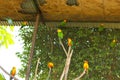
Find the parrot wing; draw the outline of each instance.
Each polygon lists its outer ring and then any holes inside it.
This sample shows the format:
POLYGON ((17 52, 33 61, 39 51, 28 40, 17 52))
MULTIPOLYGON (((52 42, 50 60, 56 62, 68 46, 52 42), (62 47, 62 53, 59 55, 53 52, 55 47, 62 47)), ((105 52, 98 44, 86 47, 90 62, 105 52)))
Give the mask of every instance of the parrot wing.
POLYGON ((104 30, 104 26, 102 24, 98 29, 99 33, 100 32, 104 30))
POLYGON ((10 72, 10 76, 12 73, 12 69, 10 72))
POLYGON ((112 48, 115 47, 116 43, 112 42, 111 41, 110 45, 112 48))
MULTIPOLYGON (((12 69, 10 72, 10 75, 12 74, 12 69)), ((10 76, 10 80, 12 80, 12 77, 10 76)))
POLYGON ((63 21, 58 25, 61 27, 65 26, 66 24, 67 23, 63 21))

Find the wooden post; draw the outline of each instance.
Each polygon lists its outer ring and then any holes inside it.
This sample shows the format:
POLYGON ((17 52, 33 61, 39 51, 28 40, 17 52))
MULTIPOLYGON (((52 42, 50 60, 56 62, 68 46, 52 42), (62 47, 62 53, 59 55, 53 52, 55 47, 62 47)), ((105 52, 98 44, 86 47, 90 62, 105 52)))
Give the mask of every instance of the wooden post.
POLYGON ((38 13, 36 17, 36 22, 35 23, 33 35, 32 40, 32 45, 30 51, 29 59, 27 67, 26 75, 25 80, 29 80, 30 72, 31 63, 34 53, 33 54, 35 45, 37 31, 38 30, 39 20, 40 15, 38 13))

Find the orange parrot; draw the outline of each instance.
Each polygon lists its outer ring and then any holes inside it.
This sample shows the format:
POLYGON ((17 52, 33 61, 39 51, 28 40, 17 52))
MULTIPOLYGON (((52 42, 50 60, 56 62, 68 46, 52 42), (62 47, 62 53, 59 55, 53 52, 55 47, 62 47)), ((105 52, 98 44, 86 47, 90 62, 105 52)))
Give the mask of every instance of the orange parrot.
POLYGON ((89 66, 88 61, 85 60, 83 66, 84 69, 87 73, 88 71, 89 66))
POLYGON ((72 46, 73 44, 72 40, 70 39, 72 38, 68 38, 68 46, 72 46))
POLYGON ((16 67, 13 67, 10 73, 10 75, 14 76, 9 78, 11 79, 10 80, 14 79, 13 78, 16 74, 16 67))
POLYGON ((24 26, 27 26, 28 22, 27 21, 23 21, 25 22, 22 22, 21 26, 21 30, 24 26))
POLYGON ((49 73, 48 74, 47 80, 49 80, 52 69, 54 66, 55 65, 51 62, 48 62, 49 73))
POLYGON ((53 68, 54 66, 55 65, 51 62, 48 63, 48 68, 53 68))

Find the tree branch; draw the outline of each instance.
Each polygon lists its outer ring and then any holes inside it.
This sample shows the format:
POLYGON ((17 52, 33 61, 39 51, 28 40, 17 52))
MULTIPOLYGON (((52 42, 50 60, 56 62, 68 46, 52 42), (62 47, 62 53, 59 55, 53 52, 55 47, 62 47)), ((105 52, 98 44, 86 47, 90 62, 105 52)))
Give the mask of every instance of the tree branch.
POLYGON ((34 79, 35 80, 36 80, 37 73, 38 67, 40 60, 40 58, 38 58, 38 59, 35 72, 34 79))
POLYGON ((66 55, 67 57, 68 55, 68 54, 61 40, 59 39, 61 45, 66 55))
POLYGON ((86 74, 86 70, 85 70, 80 74, 81 75, 73 80, 79 80, 86 74))
POLYGON ((48 75, 47 80, 49 80, 51 72, 51 68, 49 68, 49 71, 48 75))
POLYGON ((69 46, 68 50, 68 54, 70 54, 71 48, 71 46, 69 46))
POLYGON ((64 77, 64 80, 67 80, 68 73, 70 64, 73 51, 73 48, 72 51, 70 46, 68 49, 68 51, 67 56, 65 64, 65 66, 61 75, 60 80, 63 80, 64 77))
POLYGON ((11 75, 1 66, 0 65, 1 70, 8 75, 13 78, 15 79, 13 80, 20 80, 15 77, 11 75))
POLYGON ((68 53, 69 54, 67 58, 66 65, 65 75, 65 79, 63 80, 67 80, 68 73, 70 65, 71 59, 73 52, 73 50, 71 51, 71 46, 70 49, 71 52, 68 53))
POLYGON ((60 80, 62 80, 64 76, 66 67, 66 63, 65 66, 61 75, 60 80))
POLYGON ((28 61, 26 75, 25 80, 29 80, 30 73, 30 69, 32 60, 34 53, 33 54, 34 50, 35 44, 37 32, 38 31, 39 19, 40 15, 38 14, 37 13, 35 25, 34 28, 35 28, 33 33, 32 40, 32 45, 30 50, 29 59, 28 61))

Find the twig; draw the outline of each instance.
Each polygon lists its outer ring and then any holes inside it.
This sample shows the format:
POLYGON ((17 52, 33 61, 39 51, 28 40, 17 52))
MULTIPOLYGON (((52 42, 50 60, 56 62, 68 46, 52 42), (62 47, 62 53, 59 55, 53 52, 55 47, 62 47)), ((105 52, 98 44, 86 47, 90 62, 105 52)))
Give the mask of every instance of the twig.
POLYGON ((66 58, 66 60, 64 68, 60 78, 60 80, 63 80, 64 77, 66 72, 67 64, 68 58, 66 58))
POLYGON ((61 45, 66 55, 67 56, 68 56, 67 52, 61 40, 59 39, 61 45))
POLYGON ((66 50, 60 38, 59 41, 67 57, 66 60, 64 68, 60 78, 60 80, 63 80, 64 77, 64 80, 67 80, 68 73, 70 64, 73 51, 74 50, 70 48, 72 47, 70 46, 69 45, 68 52, 66 50))
POLYGON ((37 73, 38 69, 39 61, 40 63, 40 58, 38 58, 38 59, 35 72, 34 79, 35 80, 36 80, 37 73))
POLYGON ((20 80, 15 77, 11 75, 1 66, 0 65, 1 70, 11 77, 15 79, 13 80, 20 80))
POLYGON ((49 80, 51 72, 51 68, 49 68, 49 71, 48 75, 47 80, 49 80))
POLYGON ((73 49, 72 48, 70 55, 71 57, 73 53, 73 49))
MULTIPOLYGON (((67 59, 66 63, 67 61, 66 65, 65 78, 65 80, 67 80, 68 73, 70 65, 72 55, 73 51, 73 49, 70 53, 69 51, 69 54, 67 58, 67 59)), ((71 47, 70 48, 71 50, 71 47)))
MULTIPOLYGON (((61 75, 60 80, 62 80, 63 79, 66 67, 64 67, 63 71, 61 75)), ((66 66, 66 64, 64 65, 66 66)))
MULTIPOLYGON (((60 80, 62 80, 64 77, 64 80, 67 80, 68 73, 70 64, 73 51, 73 49, 71 49, 71 45, 68 49, 68 52, 66 52, 67 54, 66 53, 67 58, 66 59, 65 66, 61 75, 60 80)), ((63 48, 64 50, 64 44, 63 46, 61 45, 63 48)), ((61 44, 63 43, 61 42, 60 42, 61 44)))
POLYGON ((71 48, 71 46, 69 46, 68 50, 68 54, 70 54, 71 48))
POLYGON ((80 74, 81 75, 73 80, 79 80, 86 74, 86 70, 85 70, 80 74))

